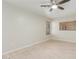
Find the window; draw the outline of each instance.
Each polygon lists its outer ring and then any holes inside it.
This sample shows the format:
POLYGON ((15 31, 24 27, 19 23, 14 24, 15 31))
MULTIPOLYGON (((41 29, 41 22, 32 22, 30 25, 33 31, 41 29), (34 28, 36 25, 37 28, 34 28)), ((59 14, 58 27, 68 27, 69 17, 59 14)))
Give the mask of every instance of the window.
POLYGON ((66 22, 60 22, 59 25, 59 30, 70 30, 68 31, 76 30, 76 21, 70 21, 66 22))

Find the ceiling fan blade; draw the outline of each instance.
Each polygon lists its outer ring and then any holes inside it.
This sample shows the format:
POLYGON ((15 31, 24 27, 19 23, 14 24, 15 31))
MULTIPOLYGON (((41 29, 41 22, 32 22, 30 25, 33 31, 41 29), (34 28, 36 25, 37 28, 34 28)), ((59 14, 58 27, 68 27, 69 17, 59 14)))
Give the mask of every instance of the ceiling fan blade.
POLYGON ((63 4, 71 0, 64 0, 58 3, 59 4, 63 4))
POLYGON ((64 10, 64 8, 59 6, 58 7, 59 9, 64 10))
POLYGON ((49 11, 51 12, 53 10, 52 7, 49 11))
POLYGON ((50 7, 50 5, 39 5, 42 7, 50 7))

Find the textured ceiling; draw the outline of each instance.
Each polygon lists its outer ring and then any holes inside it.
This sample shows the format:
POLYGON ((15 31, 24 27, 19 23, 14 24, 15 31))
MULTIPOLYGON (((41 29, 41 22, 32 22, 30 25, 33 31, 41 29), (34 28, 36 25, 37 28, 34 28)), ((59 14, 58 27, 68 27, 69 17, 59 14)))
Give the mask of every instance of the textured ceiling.
MULTIPOLYGON (((54 19, 58 18, 56 19, 61 18, 59 19, 64 18, 68 18, 75 17, 75 16, 76 11, 75 13, 76 6, 75 8, 76 3, 75 2, 77 1, 73 0, 72 0, 62 5, 60 5, 64 7, 64 10, 59 10, 61 9, 54 10, 51 12, 49 12, 49 8, 42 8, 41 9, 40 4, 47 4, 47 1, 50 1, 48 0, 3 0, 11 4, 15 5, 24 9, 27 10, 27 9, 40 15, 48 17, 52 19, 56 18, 54 19)), ((61 0, 56 0, 58 2, 61 0)))

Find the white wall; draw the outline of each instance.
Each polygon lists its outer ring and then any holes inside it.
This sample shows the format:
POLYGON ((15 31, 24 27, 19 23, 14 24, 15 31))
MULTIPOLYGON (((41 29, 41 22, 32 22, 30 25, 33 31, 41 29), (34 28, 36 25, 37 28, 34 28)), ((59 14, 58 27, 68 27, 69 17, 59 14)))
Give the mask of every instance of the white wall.
POLYGON ((52 38, 55 40, 59 40, 71 42, 75 42, 76 40, 76 31, 59 31, 59 22, 62 22, 76 20, 74 19, 68 19, 64 20, 60 20, 52 21, 52 24, 51 22, 52 29, 51 34, 52 32, 52 38))
POLYGON ((35 42, 42 41, 42 40, 46 40, 47 39, 46 32, 46 20, 48 20, 48 19, 41 16, 35 14, 26 10, 27 11, 21 10, 21 9, 9 4, 5 2, 3 2, 3 21, 2 19, 3 23, 3 53, 8 52, 8 51, 23 47, 24 46, 31 44, 35 42))

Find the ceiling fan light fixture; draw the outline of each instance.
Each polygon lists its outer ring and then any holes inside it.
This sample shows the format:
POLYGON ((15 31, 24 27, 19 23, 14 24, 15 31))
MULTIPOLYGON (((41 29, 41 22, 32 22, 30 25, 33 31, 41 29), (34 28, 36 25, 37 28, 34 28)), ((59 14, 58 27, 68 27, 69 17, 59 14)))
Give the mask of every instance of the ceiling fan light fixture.
POLYGON ((53 9, 57 9, 59 7, 57 5, 53 5, 52 7, 53 9))
POLYGON ((50 4, 46 5, 41 5, 41 7, 49 7, 50 9, 49 10, 50 12, 54 10, 52 9, 57 9, 64 10, 64 7, 60 6, 61 5, 65 3, 71 1, 69 0, 63 0, 59 2, 56 2, 56 0, 50 0, 50 3, 48 2, 50 4))

